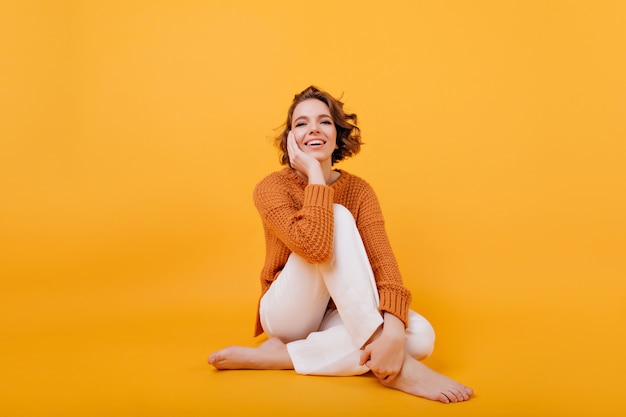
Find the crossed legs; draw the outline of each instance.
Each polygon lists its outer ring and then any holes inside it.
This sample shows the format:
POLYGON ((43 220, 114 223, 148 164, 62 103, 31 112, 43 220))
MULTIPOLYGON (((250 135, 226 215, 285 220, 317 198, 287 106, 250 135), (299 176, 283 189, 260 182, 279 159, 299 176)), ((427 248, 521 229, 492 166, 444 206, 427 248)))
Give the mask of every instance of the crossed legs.
MULTIPOLYGON (((402 369, 393 381, 389 382, 383 379, 378 380, 384 386, 402 391, 406 393, 431 400, 447 403, 465 401, 473 394, 473 390, 431 369, 411 356, 406 352, 402 369)), ((236 369, 256 369, 260 370, 273 369, 294 369, 286 344, 275 337, 271 337, 257 348, 233 346, 217 351, 210 356, 208 362, 219 370, 236 369)))
MULTIPOLYGON (((269 338, 257 348, 234 346, 213 353, 207 361, 217 369, 293 369, 302 374, 329 375, 359 375, 369 371, 366 365, 359 365, 360 349, 368 340, 375 340, 381 330, 382 318, 378 310, 378 294, 369 262, 352 216, 344 207, 335 205, 335 253, 329 264, 319 265, 309 264, 293 253, 280 275, 261 300, 260 311, 262 325, 269 338), (337 310, 325 310, 331 297, 337 306, 337 310)), ((411 311, 406 336, 405 358, 401 372, 393 381, 380 380, 382 385, 418 396, 447 403, 468 400, 472 390, 432 370, 418 360, 430 355, 434 341, 432 326, 420 315, 411 311)))

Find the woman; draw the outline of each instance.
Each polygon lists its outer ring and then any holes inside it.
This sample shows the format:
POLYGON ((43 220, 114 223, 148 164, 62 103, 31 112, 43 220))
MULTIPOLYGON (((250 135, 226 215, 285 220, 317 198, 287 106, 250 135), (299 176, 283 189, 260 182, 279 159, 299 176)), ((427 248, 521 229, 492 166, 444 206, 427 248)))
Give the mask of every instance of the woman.
POLYGON ((411 294, 404 285, 384 227, 384 221, 376 195, 367 182, 345 171, 333 169, 333 164, 359 152, 361 141, 356 115, 343 112, 343 102, 312 86, 295 96, 289 110, 285 128, 276 141, 282 152, 281 162, 287 167, 266 177, 255 187, 254 200, 263 222, 266 244, 266 259, 261 275, 262 292, 257 316, 256 335, 266 332, 268 339, 257 348, 234 346, 213 353, 207 361, 217 369, 293 369, 300 374, 323 375, 359 375, 371 371, 383 385, 418 396, 447 403, 469 400, 473 390, 432 370, 419 361, 429 356, 434 345, 434 332, 427 320, 409 309, 411 294))

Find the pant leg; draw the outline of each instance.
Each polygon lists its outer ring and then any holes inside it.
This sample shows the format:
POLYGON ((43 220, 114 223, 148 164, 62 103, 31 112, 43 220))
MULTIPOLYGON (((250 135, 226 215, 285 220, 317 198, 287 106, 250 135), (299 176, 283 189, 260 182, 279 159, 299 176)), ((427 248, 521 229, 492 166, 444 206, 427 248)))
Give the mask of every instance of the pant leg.
MULTIPOLYGON (((287 344, 287 348, 295 370, 298 374, 337 376, 346 376, 359 375, 369 372, 369 367, 359 365, 361 349, 355 346, 348 331, 341 318, 336 310, 329 310, 325 316, 319 331, 311 333, 305 340, 299 340, 287 344)), ((412 310, 409 310, 409 320, 406 332, 405 347, 408 354, 421 361, 433 352, 435 338, 434 331, 431 325, 424 317, 412 310)))
POLYGON ((360 375, 368 372, 369 368, 359 365, 361 350, 354 343, 351 336, 339 315, 338 311, 334 309, 327 312, 319 330, 308 335, 306 339, 292 342, 287 344, 287 349, 294 365, 294 369, 298 374, 311 375, 344 376, 360 375))
POLYGON ((329 263, 318 265, 325 285, 337 308, 327 312, 318 330, 310 333, 304 340, 297 340, 287 344, 287 348, 297 373, 304 374, 329 375, 358 375, 368 372, 369 368, 359 365, 361 348, 384 321, 378 309, 379 299, 373 272, 362 241, 352 214, 345 207, 334 204, 334 230, 333 255, 329 263))
POLYGON ((406 334, 405 349, 408 354, 418 360, 422 360, 428 358, 432 353, 434 349, 435 337, 435 333, 433 328, 429 321, 421 315, 413 310, 409 310, 408 323, 406 334))
POLYGON ((382 316, 378 310, 379 297, 373 272, 353 216, 348 209, 338 204, 334 204, 334 227, 333 256, 328 263, 320 265, 320 271, 323 275, 325 284, 337 308, 339 314, 355 344, 361 348, 383 322, 382 316))
POLYGON ((333 255, 330 261, 324 264, 310 264, 294 253, 290 255, 284 268, 261 300, 260 307, 261 324, 266 332, 286 342, 305 338, 310 333, 318 330, 330 298, 332 298, 355 344, 361 347, 371 336, 382 323, 382 317, 378 310, 378 294, 372 270, 353 217, 349 210, 339 204, 333 204, 334 222, 333 255))
POLYGON ((292 252, 282 271, 261 299, 260 304, 260 318, 262 327, 268 335, 277 337, 285 343, 306 338, 310 333, 318 330, 327 308, 330 298, 318 266, 307 262, 301 257, 292 252))

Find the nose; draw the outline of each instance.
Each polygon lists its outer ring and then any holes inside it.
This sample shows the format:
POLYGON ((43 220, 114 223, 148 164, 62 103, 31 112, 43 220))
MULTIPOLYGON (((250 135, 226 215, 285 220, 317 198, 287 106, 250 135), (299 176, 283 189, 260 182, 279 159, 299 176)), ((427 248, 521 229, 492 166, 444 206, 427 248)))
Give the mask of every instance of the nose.
POLYGON ((319 132, 319 128, 317 123, 313 122, 309 124, 309 133, 315 133, 319 132))

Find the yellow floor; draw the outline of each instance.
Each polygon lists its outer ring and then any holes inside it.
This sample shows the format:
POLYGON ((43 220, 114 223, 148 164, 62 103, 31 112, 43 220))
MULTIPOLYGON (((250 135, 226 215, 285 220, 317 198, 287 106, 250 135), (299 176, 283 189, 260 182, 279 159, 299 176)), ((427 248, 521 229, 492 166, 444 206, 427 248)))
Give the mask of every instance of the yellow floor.
MULTIPOLYGON (((393 411, 394 415, 549 416, 622 416, 626 408, 621 400, 625 367, 623 356, 624 305, 623 296, 606 294, 605 302, 572 303, 563 300, 515 299, 514 293, 495 300, 468 293, 463 303, 453 290, 450 297, 440 289, 423 295, 415 287, 416 301, 435 326, 438 334, 436 350, 427 363, 438 370, 475 388, 475 398, 464 404, 442 405, 384 388, 369 376, 340 378, 300 376, 291 371, 215 371, 204 362, 209 353, 232 343, 253 346, 259 342, 251 337, 256 291, 257 254, 246 263, 231 256, 226 256, 175 271, 126 274, 121 270, 111 275, 107 285, 101 276, 70 288, 15 289, 1 297, 3 322, 9 325, 3 331, 2 416, 190 416, 213 415, 238 416, 307 415, 379 415, 393 411)), ((252 238, 253 243, 237 247, 248 253, 260 242, 252 238)))

